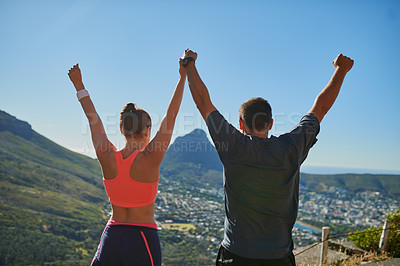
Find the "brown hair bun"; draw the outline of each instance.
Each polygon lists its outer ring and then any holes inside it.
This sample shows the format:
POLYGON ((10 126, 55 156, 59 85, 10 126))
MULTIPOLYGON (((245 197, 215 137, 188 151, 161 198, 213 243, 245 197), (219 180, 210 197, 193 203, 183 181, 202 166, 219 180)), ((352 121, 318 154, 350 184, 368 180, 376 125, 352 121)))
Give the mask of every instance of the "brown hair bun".
POLYGON ((128 112, 132 112, 136 110, 135 104, 133 103, 129 103, 123 108, 122 113, 128 112))
POLYGON ((151 127, 151 119, 149 115, 144 109, 136 108, 134 103, 128 103, 123 109, 121 113, 120 122, 120 127, 122 134, 126 137, 134 135, 140 135, 145 128, 151 127))

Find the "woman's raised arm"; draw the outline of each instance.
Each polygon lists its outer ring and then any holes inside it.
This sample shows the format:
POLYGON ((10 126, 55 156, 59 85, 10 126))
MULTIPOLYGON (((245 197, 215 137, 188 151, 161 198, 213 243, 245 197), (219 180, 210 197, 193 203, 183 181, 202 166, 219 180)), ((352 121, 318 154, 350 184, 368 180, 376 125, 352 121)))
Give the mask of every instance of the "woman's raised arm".
POLYGON ((170 143, 175 123, 176 118, 181 104, 183 93, 186 77, 186 71, 182 64, 182 58, 179 61, 179 72, 180 76, 174 92, 169 104, 167 111, 160 124, 160 126, 155 136, 151 141, 145 148, 144 152, 148 154, 151 161, 155 166, 159 166, 161 163, 167 150, 170 143))
POLYGON ((69 69, 68 75, 74 86, 77 92, 78 100, 79 100, 87 118, 88 118, 91 134, 93 144, 98 158, 100 162, 104 161, 103 158, 116 149, 108 139, 105 132, 103 124, 101 120, 87 91, 86 90, 82 81, 81 71, 78 64, 69 69))

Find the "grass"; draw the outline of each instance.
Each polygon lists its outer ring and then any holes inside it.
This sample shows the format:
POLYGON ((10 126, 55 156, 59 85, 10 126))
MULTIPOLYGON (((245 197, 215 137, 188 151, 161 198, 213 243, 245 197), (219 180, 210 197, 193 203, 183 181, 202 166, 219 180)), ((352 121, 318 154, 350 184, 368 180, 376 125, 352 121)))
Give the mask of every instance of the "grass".
POLYGON ((185 231, 194 230, 196 229, 196 226, 192 224, 184 223, 175 223, 167 224, 163 223, 161 226, 166 229, 171 230, 185 231))
POLYGON ((386 253, 384 253, 380 254, 376 252, 368 252, 368 253, 360 255, 354 255, 345 260, 339 261, 331 265, 338 266, 348 266, 359 265, 366 262, 374 262, 386 260, 392 258, 386 253))
MULTIPOLYGON (((353 255, 353 256, 346 258, 348 259, 339 260, 333 263, 326 265, 335 266, 351 266, 380 261, 382 261, 392 258, 386 253, 384 253, 380 254, 376 252, 367 252, 369 253, 361 254, 353 255)), ((298 266, 319 266, 319 264, 315 264, 304 262, 300 263, 297 263, 298 266)))

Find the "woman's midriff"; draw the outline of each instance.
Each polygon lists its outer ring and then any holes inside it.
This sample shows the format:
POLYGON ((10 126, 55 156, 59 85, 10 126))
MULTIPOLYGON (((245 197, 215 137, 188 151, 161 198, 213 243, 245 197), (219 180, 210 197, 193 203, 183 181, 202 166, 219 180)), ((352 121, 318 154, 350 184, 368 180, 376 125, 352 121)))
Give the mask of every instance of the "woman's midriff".
POLYGON ((146 206, 140 207, 139 207, 128 208, 112 205, 112 210, 113 210, 111 218, 111 220, 114 220, 115 222, 124 223, 155 223, 154 216, 154 203, 146 206))

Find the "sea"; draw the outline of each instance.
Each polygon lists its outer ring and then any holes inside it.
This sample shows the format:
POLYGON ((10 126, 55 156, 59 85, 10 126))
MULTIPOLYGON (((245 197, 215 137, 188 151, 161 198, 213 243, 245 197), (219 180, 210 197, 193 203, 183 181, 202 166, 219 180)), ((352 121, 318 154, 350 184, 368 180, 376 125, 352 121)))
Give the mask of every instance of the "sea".
POLYGON ((296 223, 295 223, 294 227, 295 227, 301 230, 310 232, 311 233, 317 233, 317 234, 321 233, 320 231, 313 228, 307 227, 307 226, 296 223))

